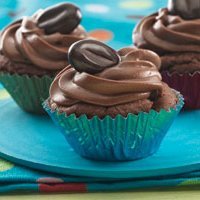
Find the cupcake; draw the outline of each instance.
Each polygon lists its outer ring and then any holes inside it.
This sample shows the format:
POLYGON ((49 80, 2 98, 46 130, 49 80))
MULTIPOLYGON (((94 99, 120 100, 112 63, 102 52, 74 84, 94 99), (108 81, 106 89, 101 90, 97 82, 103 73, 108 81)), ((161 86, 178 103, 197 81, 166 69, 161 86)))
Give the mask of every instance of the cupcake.
POLYGON ((77 153, 82 156, 91 159, 108 161, 129 160, 133 160, 146 157, 156 152, 159 148, 160 144, 171 124, 183 105, 183 101, 180 94, 170 88, 161 80, 161 76, 158 70, 161 62, 159 57, 153 52, 146 50, 141 50, 130 47, 123 48, 117 52, 108 46, 100 42, 93 40, 83 40, 76 43, 70 47, 69 54, 69 59, 70 65, 64 69, 57 75, 50 88, 50 98, 44 103, 44 107, 53 120, 62 131, 68 142, 77 153))
POLYGON ((58 72, 68 65, 67 54, 69 47, 75 42, 83 39, 87 37, 85 30, 80 24, 81 18, 81 13, 78 7, 72 4, 62 3, 46 9, 37 11, 36 13, 29 17, 25 17, 5 27, 0 36, 0 80, 16 102, 23 110, 34 113, 40 113, 44 112, 41 104, 48 96, 49 87, 52 81, 58 72))
POLYGON ((183 94, 185 101, 185 108, 192 109, 200 109, 200 91, 199 87, 200 77, 200 0, 195 0, 191 1, 185 0, 171 0, 168 7, 161 9, 156 13, 146 17, 141 21, 135 29, 133 35, 133 39, 134 43, 137 47, 154 51, 160 56, 162 63, 160 70, 164 81, 171 87, 179 91, 183 94))

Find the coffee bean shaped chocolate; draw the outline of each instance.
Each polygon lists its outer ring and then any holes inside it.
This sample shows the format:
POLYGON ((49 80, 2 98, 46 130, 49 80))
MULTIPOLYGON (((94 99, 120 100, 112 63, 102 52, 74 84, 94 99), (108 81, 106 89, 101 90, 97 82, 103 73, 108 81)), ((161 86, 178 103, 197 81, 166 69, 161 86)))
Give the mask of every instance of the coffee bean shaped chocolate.
POLYGON ((111 67, 118 64, 120 62, 120 58, 117 52, 113 49, 101 42, 95 40, 89 40, 91 39, 86 40, 78 41, 71 46, 69 50, 68 57, 69 62, 77 71, 82 72, 86 72, 92 74, 98 73, 102 71, 107 68, 111 67))
POLYGON ((184 19, 188 20, 191 19, 199 19, 200 17, 200 0, 169 0, 168 5, 168 9, 170 13, 174 15, 178 15, 184 19))
POLYGON ((68 34, 72 32, 80 23, 82 16, 79 8, 76 6, 72 4, 66 3, 62 3, 46 9, 44 11, 38 19, 38 26, 43 29, 44 29, 46 34, 50 34, 58 32, 64 34, 68 34))

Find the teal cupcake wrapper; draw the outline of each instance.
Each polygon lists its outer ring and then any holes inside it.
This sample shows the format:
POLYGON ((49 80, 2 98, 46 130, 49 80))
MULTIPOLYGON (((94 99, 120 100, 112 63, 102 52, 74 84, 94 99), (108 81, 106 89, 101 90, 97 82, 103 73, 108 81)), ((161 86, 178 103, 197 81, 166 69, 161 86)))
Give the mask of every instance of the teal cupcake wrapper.
POLYGON ((45 114, 42 104, 44 101, 49 95, 49 88, 54 78, 46 75, 41 77, 35 76, 22 75, 5 73, 4 72, 0 72, 0 81, 8 92, 18 105, 19 107, 28 112, 34 113, 37 114, 45 114))
POLYGON ((89 120, 85 114, 77 118, 75 114, 68 116, 63 113, 59 113, 58 110, 52 111, 48 106, 47 102, 43 103, 44 108, 62 132, 70 145, 78 154, 86 158, 97 160, 110 161, 121 161, 141 159, 151 155, 157 151, 163 139, 172 123, 184 104, 182 95, 180 93, 176 92, 179 101, 175 108, 171 108, 167 111, 163 109, 159 112, 152 110, 148 113, 141 112, 138 115, 130 114, 126 117, 119 115, 114 119, 107 115, 104 119, 100 119, 96 116, 89 120))

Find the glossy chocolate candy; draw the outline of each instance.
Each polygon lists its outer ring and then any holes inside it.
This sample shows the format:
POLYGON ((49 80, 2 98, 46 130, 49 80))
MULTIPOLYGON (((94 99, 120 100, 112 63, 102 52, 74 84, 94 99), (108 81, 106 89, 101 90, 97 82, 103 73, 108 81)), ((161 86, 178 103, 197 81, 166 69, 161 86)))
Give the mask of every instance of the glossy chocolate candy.
POLYGON ((44 29, 46 34, 51 34, 57 32, 59 32, 63 34, 68 34, 72 32, 80 23, 82 16, 79 8, 76 6, 72 4, 66 3, 63 3, 50 7, 44 10, 44 11, 41 15, 38 20, 38 26, 43 29, 44 29))
POLYGON ((180 16, 184 19, 199 19, 200 17, 200 0, 169 0, 168 6, 168 10, 169 10, 171 14, 175 15, 179 15, 180 16))
POLYGON ((84 40, 77 42, 70 47, 69 52, 69 61, 70 63, 77 71, 82 72, 86 72, 92 74, 98 73, 102 71, 106 68, 108 68, 118 64, 120 60, 120 58, 117 52, 113 49, 101 42, 94 40, 89 39, 91 40, 84 40))

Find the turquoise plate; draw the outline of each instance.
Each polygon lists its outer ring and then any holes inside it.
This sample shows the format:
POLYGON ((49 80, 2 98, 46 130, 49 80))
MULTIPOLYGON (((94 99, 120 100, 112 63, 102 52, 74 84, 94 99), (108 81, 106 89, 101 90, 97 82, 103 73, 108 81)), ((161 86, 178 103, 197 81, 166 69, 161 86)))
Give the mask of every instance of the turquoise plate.
POLYGON ((166 175, 170 175, 189 172, 200 169, 200 125, 199 121, 200 117, 200 111, 187 112, 181 113, 168 133, 159 151, 154 155, 145 159, 132 162, 109 162, 111 163, 90 161, 78 156, 69 146, 62 135, 47 116, 36 116, 25 113, 18 108, 12 100, 8 100, 0 102, 0 155, 6 159, 32 168, 57 173, 69 175, 84 176, 104 178, 137 178, 166 175))

